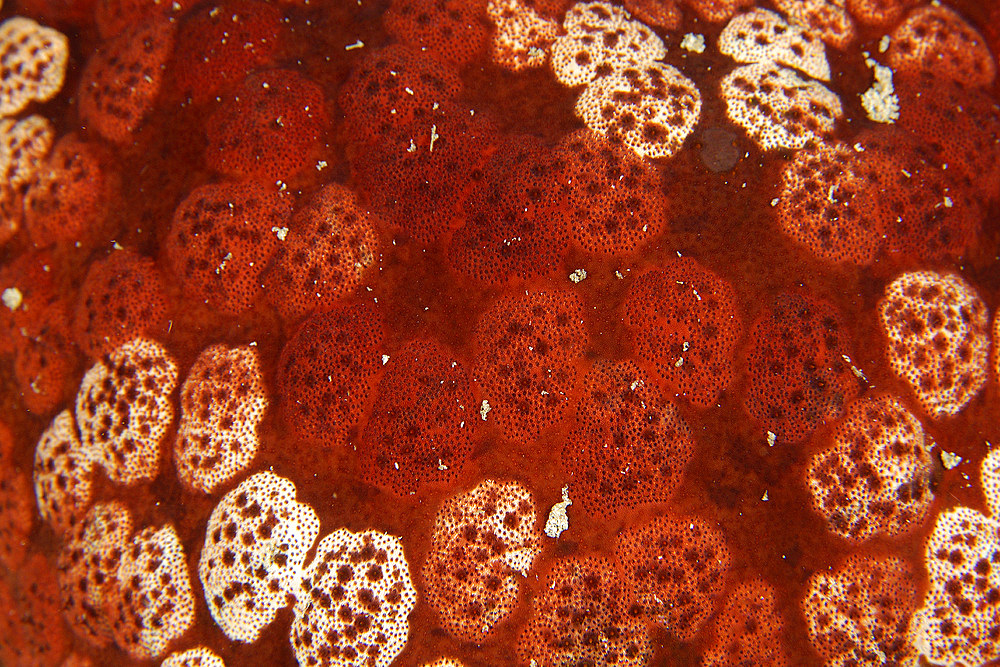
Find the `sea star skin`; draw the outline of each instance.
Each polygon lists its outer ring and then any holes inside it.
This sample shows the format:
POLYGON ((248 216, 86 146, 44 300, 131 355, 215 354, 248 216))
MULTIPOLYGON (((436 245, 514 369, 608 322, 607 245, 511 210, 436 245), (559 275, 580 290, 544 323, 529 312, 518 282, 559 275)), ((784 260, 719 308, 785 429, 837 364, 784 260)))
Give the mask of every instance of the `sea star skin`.
POLYGON ((518 665, 785 664, 926 660, 975 664, 995 659, 997 479, 1000 257, 1000 99, 995 81, 1000 12, 963 0, 940 6, 905 0, 387 0, 373 4, 324 0, 21 0, 0 22, 0 172, 0 466, 0 664, 21 665, 518 665))

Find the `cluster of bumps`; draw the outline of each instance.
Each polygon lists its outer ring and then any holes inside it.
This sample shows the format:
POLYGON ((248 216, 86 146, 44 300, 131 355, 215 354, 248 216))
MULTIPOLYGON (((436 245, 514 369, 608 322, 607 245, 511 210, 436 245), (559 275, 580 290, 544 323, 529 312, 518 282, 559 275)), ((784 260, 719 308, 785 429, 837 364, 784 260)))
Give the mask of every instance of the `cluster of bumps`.
POLYGON ((653 663, 659 635, 699 647, 702 665, 792 664, 787 615, 800 613, 813 651, 829 664, 985 664, 1000 658, 1000 449, 980 455, 981 506, 934 511, 939 467, 930 433, 984 400, 989 377, 1000 375, 1000 324, 975 286, 950 267, 975 259, 975 243, 1000 193, 1000 111, 991 92, 997 65, 987 40, 955 10, 908 0, 775 0, 775 12, 745 0, 596 0, 391 0, 380 20, 386 34, 338 46, 346 55, 317 64, 297 35, 343 10, 304 0, 22 2, 19 10, 93 42, 72 91, 62 91, 74 52, 63 33, 20 15, 0 23, 0 354, 11 417, 0 433, 0 664, 50 665, 159 659, 171 667, 221 664, 230 647, 282 638, 284 655, 302 665, 390 665, 409 648, 413 618, 460 647, 516 636, 518 665, 641 665, 653 663), (768 222, 826 271, 876 267, 875 308, 864 329, 847 320, 833 297, 789 284, 758 304, 713 257, 644 259, 668 241, 674 221, 670 164, 684 161, 700 124, 723 124, 774 173, 768 222), (770 446, 802 452, 800 487, 819 526, 854 553, 807 577, 797 609, 781 608, 787 592, 745 567, 709 506, 694 514, 675 502, 714 443, 690 426, 726 405, 770 446), (514 129, 500 111, 470 101, 469 72, 488 63, 523 78, 541 71, 572 92, 573 129, 554 139, 514 129), (351 517, 320 538, 331 493, 308 467, 321 459, 316 471, 349 470, 359 503, 376 496, 388 507, 434 502, 433 524, 420 536, 389 516, 355 531, 351 517), (410 280, 463 285, 472 305, 463 336, 438 336, 401 296, 410 280), (829 46, 846 60, 863 36, 883 33, 885 66, 871 60, 884 114, 874 118, 872 95, 851 101, 826 57, 829 46), (554 444, 551 473, 567 482, 546 523, 538 515, 543 485, 526 471, 490 465, 554 444), (683 24, 712 34, 724 73, 670 47, 683 24), (875 390, 855 361, 860 329, 879 339, 886 389, 875 390), (579 518, 616 527, 614 539, 593 550, 577 539, 579 518), (626 267, 596 288, 581 284, 570 262, 626 267), (605 354, 599 309, 619 323, 624 354, 605 354), (927 532, 921 569, 896 553, 902 538, 927 532))

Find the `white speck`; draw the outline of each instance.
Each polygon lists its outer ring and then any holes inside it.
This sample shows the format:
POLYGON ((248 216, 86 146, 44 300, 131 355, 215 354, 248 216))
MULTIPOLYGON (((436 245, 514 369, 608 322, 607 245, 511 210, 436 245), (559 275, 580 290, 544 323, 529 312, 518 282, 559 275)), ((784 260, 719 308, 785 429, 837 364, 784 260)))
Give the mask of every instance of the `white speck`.
POLYGON ((693 33, 686 33, 680 43, 680 47, 685 50, 696 53, 703 53, 706 47, 704 35, 693 33))
POLYGON ((864 152, 864 146, 859 142, 853 145, 854 150, 857 152, 864 152))
POLYGON ((316 163, 316 167, 317 171, 321 171, 328 166, 328 163, 324 160, 320 160, 316 163))
POLYGON ((888 50, 891 40, 890 35, 884 35, 879 42, 878 49, 880 53, 884 53, 888 50))
POLYGON ((487 400, 483 399, 480 410, 480 415, 482 420, 486 421, 488 414, 492 408, 491 407, 487 400))
POLYGON ((950 197, 946 196, 944 198, 943 205, 947 208, 951 208, 953 205, 953 201, 950 197))
POLYGON ((682 351, 685 352, 689 349, 690 349, 690 344, 688 341, 684 341, 682 345, 682 351))
POLYGON ((279 241, 283 241, 287 238, 288 228, 286 227, 282 227, 272 226, 271 232, 275 233, 279 241))
POLYGON ((769 447, 773 447, 775 443, 776 439, 776 434, 770 431, 767 431, 767 443, 769 447))
POLYGON ((616 269, 615 274, 616 278, 620 280, 624 278, 624 277, 620 271, 616 269))
POLYGON ((910 172, 905 169, 902 169, 901 167, 900 171, 908 178, 911 178, 912 176, 910 172))
POLYGON ((351 44, 345 46, 345 50, 352 50, 364 47, 364 43, 359 39, 351 44))
POLYGON ((448 466, 444 464, 440 458, 439 457, 437 465, 437 470, 442 471, 448 470, 448 466))
POLYGON ((959 465, 963 460, 961 456, 947 451, 941 451, 941 461, 946 470, 950 470, 959 465))
POLYGON ((414 91, 409 87, 404 87, 404 91, 410 95, 414 95, 414 91))
POLYGON ((643 380, 639 379, 637 379, 632 382, 630 386, 630 390, 634 392, 638 387, 643 385, 644 384, 643 380))
POLYGON ((683 357, 679 357, 674 363, 674 368, 679 368, 683 365, 684 361, 683 357))
POLYGON ((113 249, 118 250, 122 250, 123 248, 119 242, 115 241, 113 241, 113 249))
POLYGON ((779 203, 780 199, 781 198, 775 198, 770 201, 770 205, 773 207, 777 205, 779 203))
POLYGON ((761 498, 762 501, 768 501, 769 499, 768 490, 767 492, 766 489, 761 498))
POLYGON ((581 268, 573 271, 569 276, 569 280, 574 283, 579 283, 587 278, 587 273, 585 269, 581 268))
POLYGON ((838 184, 834 184, 829 187, 827 198, 829 202, 834 203, 838 203, 834 195, 836 191, 839 186, 838 184))
POLYGON ((547 518, 544 530, 546 535, 552 539, 556 539, 569 527, 568 520, 567 509, 572 503, 568 495, 568 485, 562 488, 562 500, 551 507, 547 518))
POLYGON ((432 126, 430 134, 429 152, 432 152, 434 148, 434 142, 441 137, 437 133, 436 124, 432 126))
POLYGON ((226 264, 233 256, 231 252, 227 252, 219 266, 215 270, 215 272, 218 276, 225 268, 226 264))
POLYGON ((863 381, 867 384, 868 380, 866 376, 862 370, 854 365, 852 360, 847 354, 842 354, 842 359, 849 365, 852 372, 857 378, 863 381))
POLYGON ((406 149, 408 153, 413 153, 417 151, 417 147, 413 139, 411 137, 409 147, 406 149))
POLYGON ((389 361, 390 357, 389 355, 385 354, 384 353, 381 357, 382 363, 384 365, 389 361))
POLYGON ((873 69, 874 79, 872 86, 861 95, 861 102, 869 119, 881 123, 894 123, 899 117, 899 101, 894 92, 892 80, 892 70, 888 67, 884 66, 869 58, 866 58, 866 64, 873 69))
POLYGON ((16 287, 11 287, 5 289, 0 296, 4 305, 9 309, 13 311, 21 306, 23 299, 23 293, 16 287))

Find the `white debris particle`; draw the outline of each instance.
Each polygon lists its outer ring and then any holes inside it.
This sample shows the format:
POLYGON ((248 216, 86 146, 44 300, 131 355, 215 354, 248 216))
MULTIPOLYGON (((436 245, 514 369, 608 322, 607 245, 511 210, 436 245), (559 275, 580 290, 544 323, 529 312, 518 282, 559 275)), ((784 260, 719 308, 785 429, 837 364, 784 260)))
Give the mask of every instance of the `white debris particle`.
POLYGON ((215 272, 218 276, 224 270, 227 263, 233 256, 231 252, 227 252, 227 253, 224 257, 219 265, 215 270, 215 272))
POLYGON ((769 499, 768 491, 766 489, 761 498, 762 501, 768 501, 769 499))
POLYGON ((569 276, 569 280, 574 283, 579 283, 587 278, 587 273, 585 269, 581 268, 573 271, 569 276))
POLYGON ((857 378, 868 384, 868 380, 866 376, 862 370, 854 365, 852 360, 847 354, 842 354, 842 359, 849 365, 852 372, 857 378))
POLYGON ((770 431, 767 431, 767 443, 769 447, 773 447, 775 443, 776 439, 776 434, 770 431))
POLYGON ((434 144, 441 136, 437 134, 436 125, 432 125, 430 135, 429 152, 432 152, 434 148, 434 144))
POLYGON ((959 465, 963 460, 961 456, 947 451, 941 451, 941 458, 942 464, 948 471, 959 465))
POLYGON ((620 271, 616 269, 615 274, 616 278, 620 280, 624 278, 624 277, 620 271))
POLYGON ((122 250, 123 246, 117 241, 113 241, 112 245, 113 249, 118 250, 122 250))
POLYGON ((878 49, 880 53, 885 53, 888 49, 890 45, 891 39, 889 35, 884 35, 879 42, 878 49))
POLYGON ((679 357, 674 363, 674 368, 679 368, 683 365, 684 361, 683 357, 679 357))
POLYGON ((953 205, 953 201, 950 197, 946 196, 944 198, 943 205, 947 208, 951 208, 953 205))
POLYGON ((272 226, 271 232, 275 233, 278 240, 283 241, 285 240, 289 231, 287 227, 280 227, 272 226))
POLYGON ((316 167, 317 171, 321 171, 328 166, 328 162, 324 160, 320 160, 316 162, 316 167))
POLYGON ((9 309, 13 311, 21 306, 23 299, 23 293, 16 287, 5 288, 0 297, 4 305, 9 309))
POLYGON ((864 152, 865 149, 863 145, 859 142, 853 145, 853 149, 857 152, 864 152))
POLYGON ((774 198, 770 201, 770 205, 773 207, 777 205, 779 203, 780 199, 781 198, 774 198))
POLYGON ((345 50, 352 50, 362 48, 364 47, 364 43, 359 39, 351 44, 345 46, 345 50))
POLYGON ((482 420, 486 421, 488 414, 492 408, 491 407, 487 400, 483 399, 480 409, 480 415, 482 420))
POLYGON ((899 99, 894 93, 892 81, 892 70, 888 67, 882 65, 870 58, 866 58, 866 64, 873 69, 874 77, 874 82, 870 88, 861 94, 861 102, 869 119, 882 123, 894 123, 899 117, 899 99))
POLYGON ((407 149, 406 149, 408 153, 413 153, 417 151, 417 147, 413 139, 411 137, 410 142, 410 143, 407 149))
POLYGON ((390 357, 389 355, 385 354, 384 353, 381 357, 383 366, 384 365, 389 361, 390 357))
POLYGON ((448 466, 442 462, 442 461, 439 457, 437 465, 437 469, 440 471, 448 470, 448 466))
POLYGON ((699 54, 705 52, 706 45, 704 35, 693 33, 686 33, 682 39, 680 46, 682 49, 699 54))
POLYGON ((568 486, 562 486, 562 500, 551 507, 549 512, 544 529, 546 535, 552 539, 556 539, 569 527, 568 520, 567 509, 572 503, 568 495, 568 486))

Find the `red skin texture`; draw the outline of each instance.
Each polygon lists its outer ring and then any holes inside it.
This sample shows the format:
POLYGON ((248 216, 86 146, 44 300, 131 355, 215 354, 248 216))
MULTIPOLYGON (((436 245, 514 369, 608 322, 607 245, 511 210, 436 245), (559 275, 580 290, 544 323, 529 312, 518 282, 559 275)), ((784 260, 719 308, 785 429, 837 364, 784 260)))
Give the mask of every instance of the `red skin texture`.
POLYGON ((58 141, 26 192, 24 201, 25 225, 34 246, 69 245, 79 242, 86 247, 97 245, 109 231, 109 213, 117 201, 118 177, 108 152, 97 141, 85 141, 75 134, 67 134, 58 141))
POLYGON ((283 348, 278 367, 278 395, 282 397, 285 421, 299 436, 327 447, 343 446, 356 435, 358 424, 368 407, 370 398, 382 371, 381 346, 383 328, 381 316, 374 306, 366 303, 340 306, 328 312, 313 316, 303 323, 283 348))
POLYGON ((583 306, 578 296, 568 289, 503 296, 483 314, 476 328, 476 375, 484 396, 493 407, 489 417, 509 440, 532 442, 545 430, 561 424, 578 381, 576 365, 586 344, 586 332, 582 323, 583 306))
POLYGON ((685 399, 696 407, 705 408, 711 406, 732 381, 735 347, 742 334, 742 322, 736 311, 734 290, 729 284, 692 259, 684 258, 668 260, 662 269, 651 269, 634 278, 624 302, 624 321, 633 333, 638 360, 659 382, 664 389, 685 399))
POLYGON ((401 497, 419 491, 429 484, 447 483, 455 479, 471 456, 475 433, 481 420, 473 392, 473 383, 466 367, 460 363, 453 366, 454 356, 434 342, 414 341, 392 354, 376 390, 376 399, 358 447, 363 477, 401 497))
POLYGON ((753 0, 683 0, 684 4, 690 9, 694 11, 701 19, 716 23, 728 20, 744 9, 752 6, 755 4, 753 0))
POLYGON ((830 305, 813 297, 783 292, 760 314, 749 332, 746 371, 748 380, 743 402, 747 411, 766 430, 775 434, 780 441, 795 442, 803 440, 820 425, 837 419, 843 415, 845 406, 857 397, 860 387, 843 355, 851 356, 853 352, 841 315, 830 305))
POLYGON ((0 352, 14 357, 14 375, 24 406, 33 413, 47 413, 73 391, 76 356, 70 341, 70 320, 63 294, 53 280, 54 260, 47 252, 24 254, 0 272, 0 283, 8 287, 17 287, 22 293, 22 305, 14 311, 3 307, 0 317, 0 352))
POLYGON ((26 556, 35 513, 34 498, 30 475, 14 467, 7 467, 0 477, 0 566, 9 571, 17 571, 26 556))
MULTIPOLYGON (((338 103, 344 114, 346 139, 357 148, 371 143, 392 144, 385 139, 387 135, 397 141, 403 140, 403 148, 407 147, 411 136, 415 141, 420 133, 406 135, 398 128, 410 126, 414 121, 430 119, 435 105, 443 106, 453 101, 460 91, 462 85, 455 67, 427 53, 405 44, 395 44, 363 55, 339 90, 338 103)), ((422 131, 427 132, 434 121, 428 121, 422 131)))
POLYGON ((483 171, 490 175, 475 187, 466 202, 462 225, 454 232, 447 254, 448 263, 463 276, 489 284, 500 283, 514 277, 531 278, 552 274, 560 265, 569 245, 568 232, 568 195, 558 185, 556 176, 559 165, 550 148, 532 137, 511 137, 500 149, 483 171))
POLYGON ((271 62, 280 45, 282 12, 276 6, 253 0, 231 0, 221 5, 208 5, 188 17, 178 32, 176 49, 170 70, 173 74, 173 92, 183 99, 190 97, 194 104, 201 105, 219 94, 232 90, 252 71, 271 62))
POLYGON ((159 20, 137 26, 103 44, 101 49, 89 58, 82 74, 79 93, 79 112, 82 123, 110 141, 122 144, 129 142, 145 116, 151 110, 160 90, 164 66, 173 51, 176 25, 169 20, 159 20))
POLYGON ((248 76, 243 82, 209 118, 206 125, 206 161, 209 167, 221 173, 268 182, 290 178, 312 162, 312 152, 329 125, 323 91, 314 83, 294 70, 270 70, 248 76))
POLYGON ((659 172, 653 164, 636 156, 630 149, 587 130, 568 135, 559 144, 557 150, 559 165, 554 179, 562 184, 569 204, 571 220, 567 223, 576 245, 589 252, 604 255, 621 255, 636 251, 642 244, 659 236, 665 226, 664 211, 669 207, 662 191, 659 172))
POLYGON ((64 29, 67 25, 79 28, 85 28, 92 25, 95 15, 95 8, 100 0, 21 0, 17 3, 18 14, 31 17, 42 24, 64 29))
POLYGON ((905 11, 919 2, 919 0, 846 0, 846 7, 858 22, 865 25, 881 28, 887 28, 893 26, 902 18, 905 11))
POLYGON ((622 531, 616 541, 616 555, 626 587, 630 614, 641 616, 664 627, 679 640, 688 641, 695 637, 714 609, 716 599, 723 590, 729 567, 730 555, 723 534, 704 520, 694 517, 669 515, 656 518, 645 524, 622 531))
POLYGON ((896 262, 931 261, 962 257, 975 240, 983 217, 982 204, 958 163, 963 159, 951 149, 941 150, 938 160, 950 166, 946 169, 936 163, 933 153, 929 154, 919 142, 910 140, 903 132, 881 128, 860 134, 857 138, 867 149, 860 155, 860 162, 871 182, 879 184, 874 188, 869 187, 862 196, 872 204, 861 209, 875 211, 872 217, 884 236, 884 253, 896 262), (952 202, 950 206, 945 203, 945 196, 952 202))
POLYGON ((715 638, 703 656, 705 667, 734 667, 740 665, 768 665, 772 667, 785 667, 790 663, 784 637, 784 622, 781 614, 775 607, 775 589, 762 579, 754 579, 743 583, 726 593, 724 607, 715 618, 709 636, 715 638))
POLYGON ((69 651, 72 639, 62 618, 62 602, 53 569, 41 554, 35 554, 18 570, 16 577, 11 577, 10 582, 0 580, 0 636, 4 637, 0 645, 0 663, 12 665, 59 665, 69 651))
POLYGON ((984 90, 925 73, 919 75, 894 77, 895 88, 900 101, 899 127, 910 132, 929 148, 934 160, 948 165, 948 171, 958 171, 953 176, 981 197, 994 198, 1000 194, 1000 114, 991 96, 984 90))
POLYGON ((532 602, 531 614, 519 637, 516 648, 521 664, 528 664, 533 659, 543 666, 587 664, 598 665, 647 665, 653 653, 645 621, 632 615, 628 610, 623 583, 612 562, 604 557, 560 557, 554 561, 545 577, 545 583, 532 602))
POLYGON ((577 425, 565 441, 562 459, 574 500, 593 516, 604 516, 632 510, 644 503, 669 501, 680 484, 694 449, 690 431, 674 405, 642 377, 633 362, 599 363, 584 377, 581 397, 577 405, 577 425))
POLYGON ((133 338, 140 336, 159 338, 167 329, 166 311, 167 303, 158 269, 150 258, 140 256, 130 250, 121 250, 91 264, 83 283, 74 309, 73 326, 74 338, 83 351, 92 358, 97 358, 133 338))
POLYGON ((393 0, 384 16, 385 27, 388 33, 398 41, 425 49, 440 59, 460 67, 485 56, 489 35, 490 27, 485 10, 485 3, 469 2, 465 0, 393 0))
POLYGON ((394 229, 424 245, 431 245, 445 239, 462 220, 461 210, 471 193, 486 186, 487 164, 501 141, 492 123, 477 116, 471 116, 467 109, 446 103, 442 108, 428 115, 418 114, 407 124, 394 127, 375 149, 359 149, 354 156, 353 163, 356 178, 371 184, 364 194, 369 202, 394 229), (431 127, 438 136, 430 151, 431 127))
POLYGON ((241 313, 253 304, 260 289, 260 274, 281 243, 272 228, 284 228, 291 211, 290 197, 252 182, 207 185, 194 189, 177 208, 167 240, 165 253, 168 267, 180 281, 186 296, 221 308, 230 313, 241 313))
POLYGON ((289 221, 289 232, 279 247, 271 264, 264 277, 268 299, 287 321, 295 321, 315 311, 328 308, 350 296, 366 277, 377 269, 379 254, 378 242, 375 230, 376 222, 357 202, 353 192, 338 184, 330 184, 315 194, 311 200, 297 209, 289 221))
POLYGON ((105 39, 113 37, 126 31, 131 27, 156 19, 181 16, 196 4, 198 0, 175 0, 154 2, 150 0, 91 0, 95 5, 94 17, 100 36, 105 39))

